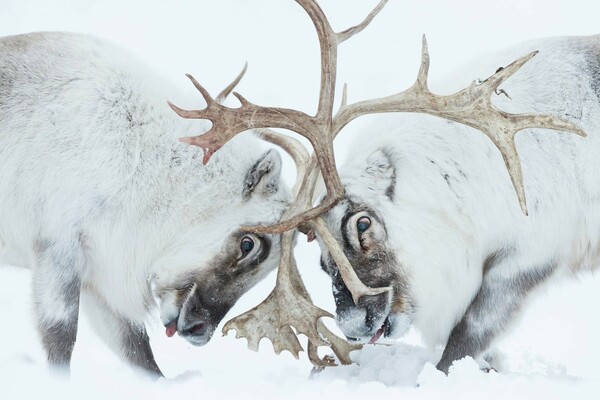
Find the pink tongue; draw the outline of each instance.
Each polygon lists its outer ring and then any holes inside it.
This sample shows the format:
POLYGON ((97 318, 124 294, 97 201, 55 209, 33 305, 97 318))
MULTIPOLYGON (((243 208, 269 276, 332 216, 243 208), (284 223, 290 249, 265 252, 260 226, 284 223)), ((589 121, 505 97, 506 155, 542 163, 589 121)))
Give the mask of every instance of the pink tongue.
POLYGON ((382 326, 376 333, 369 341, 368 344, 373 344, 377 342, 384 333, 384 330, 382 326))
POLYGON ((172 323, 166 327, 166 334, 168 337, 172 337, 177 331, 177 325, 176 323, 172 323))

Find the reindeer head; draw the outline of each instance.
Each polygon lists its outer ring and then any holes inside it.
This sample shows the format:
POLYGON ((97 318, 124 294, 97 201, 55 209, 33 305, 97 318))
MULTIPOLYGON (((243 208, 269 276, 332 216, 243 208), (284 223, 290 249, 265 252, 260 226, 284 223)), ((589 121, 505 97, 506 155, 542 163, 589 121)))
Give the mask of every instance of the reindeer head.
MULTIPOLYGON (((281 181, 281 159, 279 153, 272 149, 261 154, 255 139, 240 139, 236 146, 222 152, 216 157, 221 159, 203 168, 203 174, 210 178, 200 182, 212 186, 212 190, 203 191, 199 215, 191 211, 186 231, 179 231, 173 241, 153 267, 151 285, 160 308, 160 315, 168 336, 178 333, 192 344, 203 345, 210 339, 220 321, 241 296, 276 267, 280 245, 280 235, 247 232, 239 228, 241 224, 276 223, 290 203, 289 189, 281 181)), ((234 81, 218 95, 216 102, 221 103, 239 82, 246 71, 246 66, 234 81)))
MULTIPOLYGON (((321 260, 321 268, 331 277, 336 309, 336 322, 347 338, 360 341, 365 341, 382 336, 393 337, 402 335, 410 325, 412 313, 412 297, 409 292, 408 276, 402 265, 396 256, 397 252, 394 241, 390 238, 385 222, 392 222, 396 182, 396 174, 392 156, 385 147, 372 152, 361 164, 352 163, 352 175, 348 177, 342 176, 342 181, 345 186, 345 198, 323 216, 328 228, 339 244, 360 280, 369 287, 391 287, 390 291, 370 296, 362 296, 356 305, 325 243, 318 237, 322 251, 321 260)), ((361 145, 361 156, 369 148, 361 145)))
MULTIPOLYGON (((176 332, 193 344, 202 345, 208 342, 220 321, 241 296, 276 267, 280 244, 278 235, 245 232, 240 227, 240 223, 252 224, 277 221, 289 203, 289 190, 280 183, 281 160, 277 151, 269 150, 245 166, 246 174, 218 189, 222 192, 210 202, 214 204, 211 211, 195 217, 193 226, 186 232, 177 237, 153 268, 154 276, 152 282, 153 292, 159 303, 161 319, 166 328, 166 336, 173 336, 176 332)), ((232 164, 241 160, 231 160, 232 164)))
MULTIPOLYGON (((269 337, 277 353, 287 350, 296 356, 302 349, 295 335, 302 334, 308 336, 308 357, 317 366, 332 365, 333 359, 318 357, 317 346, 330 346, 342 363, 351 363, 349 353, 358 347, 338 338, 319 319, 331 315, 313 305, 300 278, 292 252, 294 228, 317 237, 324 248, 324 267, 334 280, 334 293, 338 288, 338 320, 351 336, 367 336, 393 330, 399 324, 394 315, 408 315, 411 306, 403 283, 390 285, 397 277, 393 269, 397 264, 386 245, 386 233, 380 208, 368 207, 346 194, 336 169, 333 147, 333 139, 349 123, 362 115, 396 112, 413 112, 430 114, 476 128, 488 136, 502 154, 522 209, 526 213, 525 197, 519 160, 514 143, 514 135, 522 129, 534 127, 555 129, 585 135, 579 127, 558 117, 529 114, 510 114, 495 108, 490 98, 502 83, 536 54, 531 53, 500 70, 483 82, 475 82, 458 93, 448 96, 435 95, 427 87, 429 57, 426 41, 423 37, 422 60, 416 83, 407 90, 387 97, 347 104, 347 90, 344 86, 340 109, 334 114, 338 46, 365 28, 388 1, 382 0, 361 24, 341 32, 335 32, 315 0, 295 0, 311 18, 317 32, 321 48, 321 81, 318 110, 314 117, 298 110, 259 106, 234 93, 242 105, 238 108, 226 107, 213 100, 208 93, 194 78, 189 77, 208 103, 206 109, 193 111, 183 110, 171 104, 174 111, 184 118, 209 119, 213 124, 211 130, 201 136, 186 138, 184 142, 204 148, 205 162, 232 137, 246 129, 279 128, 294 131, 308 139, 314 151, 311 158, 298 143, 269 131, 263 133, 279 143, 292 155, 300 167, 294 193, 295 199, 276 225, 242 227, 246 232, 280 234, 281 248, 276 287, 265 301, 253 309, 227 323, 223 330, 236 329, 239 337, 247 337, 250 348, 257 348, 261 337, 269 337), (313 192, 320 172, 323 177, 327 193, 318 206, 312 207, 313 192), (369 263, 380 270, 381 276, 372 276, 364 272, 361 263, 369 263), (344 314, 359 316, 357 327, 344 327, 344 314), (326 215, 333 234, 320 216, 342 201, 341 205, 326 215)), ((373 173, 389 174, 381 164, 376 162, 373 173)), ((384 188, 382 196, 386 196, 390 190, 384 188)))

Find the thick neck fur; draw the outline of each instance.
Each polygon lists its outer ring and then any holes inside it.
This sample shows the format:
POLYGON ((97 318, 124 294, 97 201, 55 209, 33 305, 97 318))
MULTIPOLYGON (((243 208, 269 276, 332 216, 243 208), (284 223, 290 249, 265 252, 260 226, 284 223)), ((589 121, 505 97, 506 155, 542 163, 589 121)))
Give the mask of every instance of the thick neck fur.
POLYGON ((0 84, 0 158, 3 163, 0 173, 0 237, 5 246, 0 251, 0 261, 30 265, 35 255, 15 244, 40 240, 69 242, 75 234, 88 250, 84 286, 89 291, 111 291, 99 294, 112 304, 117 304, 133 320, 138 320, 153 303, 149 290, 149 278, 155 273, 153 266, 160 255, 173 246, 196 242, 195 255, 200 254, 204 246, 217 246, 202 236, 203 230, 231 230, 243 223, 246 216, 235 214, 235 206, 242 202, 241 195, 245 173, 262 153, 255 139, 247 137, 236 138, 216 154, 206 166, 202 165, 202 150, 178 142, 177 137, 196 135, 206 130, 206 124, 195 120, 182 120, 167 106, 167 98, 188 108, 201 107, 199 94, 187 100, 176 89, 157 78, 127 53, 111 45, 87 36, 58 33, 40 33, 0 39, 0 64, 3 75, 0 84), (228 214, 216 228, 211 219, 228 214))

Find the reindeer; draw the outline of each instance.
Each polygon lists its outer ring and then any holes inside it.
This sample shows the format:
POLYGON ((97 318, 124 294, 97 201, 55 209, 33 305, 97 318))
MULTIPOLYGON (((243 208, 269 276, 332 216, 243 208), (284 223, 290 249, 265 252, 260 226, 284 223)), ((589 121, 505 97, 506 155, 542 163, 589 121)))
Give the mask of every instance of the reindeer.
POLYGON ((295 229, 317 238, 322 248, 322 266, 332 279, 338 323, 347 338, 374 343, 382 336, 399 336, 413 323, 432 344, 448 343, 437 367, 446 373, 453 361, 464 356, 481 356, 515 316, 531 292, 554 277, 595 268, 600 258, 600 214, 597 152, 600 117, 600 37, 555 39, 533 43, 511 52, 489 78, 475 81, 453 95, 435 95, 428 87, 429 54, 424 37, 421 64, 415 84, 407 90, 381 98, 349 103, 345 85, 338 111, 334 113, 337 51, 340 44, 365 28, 388 1, 382 0, 360 25, 335 33, 315 0, 295 0, 311 17, 321 45, 321 84, 317 114, 313 116, 298 110, 258 106, 235 92, 241 107, 231 108, 212 102, 202 85, 191 79, 209 104, 204 110, 186 110, 172 106, 181 117, 212 120, 214 126, 204 134, 187 141, 203 148, 208 158, 235 135, 250 128, 291 130, 307 138, 315 151, 310 158, 304 148, 270 129, 262 132, 272 140, 285 143, 299 166, 293 202, 276 225, 242 227, 251 232, 281 234, 281 249, 276 288, 262 304, 225 324, 223 332, 233 329, 255 349, 263 336, 272 340, 276 352, 287 350, 297 357, 302 347, 295 336, 306 334, 309 359, 317 366, 333 365, 335 359, 317 356, 318 346, 330 346, 341 363, 351 363, 350 353, 361 346, 335 336, 320 319, 334 316, 312 305, 298 273, 292 250, 295 229), (336 168, 332 141, 348 123, 363 115, 402 112, 426 114, 440 119, 412 115, 403 120, 397 117, 369 128, 372 144, 360 143, 339 177, 336 168), (327 193, 314 208, 312 201, 320 171, 327 193), (524 178, 514 136, 523 130, 519 144, 526 168, 524 178), (554 133, 549 130, 575 133, 589 138, 554 133), (487 138, 472 132, 479 129, 487 138), (524 188, 529 192, 529 208, 524 188))
POLYGON ((355 304, 326 248, 322 251, 321 264, 332 280, 337 322, 347 337, 374 342, 381 336, 400 337, 411 324, 420 331, 428 345, 446 345, 437 368, 447 373, 453 361, 468 356, 485 358, 493 366, 493 344, 516 318, 534 292, 555 279, 596 269, 600 262, 600 181, 597 174, 600 164, 594 154, 600 152, 600 36, 546 39, 523 45, 486 61, 486 65, 500 65, 516 55, 538 49, 539 54, 503 85, 503 92, 494 98, 494 107, 513 112, 540 112, 558 115, 578 123, 589 135, 587 139, 541 130, 525 130, 518 142, 529 206, 527 217, 519 209, 509 182, 502 174, 503 164, 490 142, 463 125, 419 116, 383 118, 379 123, 368 127, 370 133, 378 132, 375 139, 357 146, 340 172, 346 196, 323 217, 362 281, 369 286, 392 286, 393 292, 363 299, 355 304))
MULTIPOLYGON (((165 99, 176 91, 122 49, 89 36, 64 33, 35 33, 0 38, 0 263, 30 267, 37 325, 49 364, 57 370, 68 370, 77 332, 80 298, 89 310, 93 326, 111 348, 132 365, 156 375, 162 375, 153 356, 145 326, 157 306, 168 337, 177 333, 195 345, 204 345, 210 338, 219 322, 242 294, 275 267, 280 244, 276 235, 246 233, 239 225, 276 222, 288 204, 289 192, 280 182, 281 160, 276 150, 262 151, 256 138, 241 137, 225 147, 210 165, 202 165, 202 151, 177 140, 178 135, 191 135, 201 127, 177 117, 168 107, 165 99)), ((238 82, 241 75, 216 100, 221 101, 238 82)))

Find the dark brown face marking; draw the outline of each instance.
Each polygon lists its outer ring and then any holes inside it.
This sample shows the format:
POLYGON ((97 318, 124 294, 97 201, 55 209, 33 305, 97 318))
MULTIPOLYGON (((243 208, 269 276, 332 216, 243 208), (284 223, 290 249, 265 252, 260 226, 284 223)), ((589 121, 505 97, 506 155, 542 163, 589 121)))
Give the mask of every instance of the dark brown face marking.
POLYGON ((360 279, 367 285, 374 287, 386 286, 396 278, 396 261, 393 253, 387 249, 387 231, 383 222, 376 212, 365 205, 356 204, 348 200, 348 208, 341 222, 342 245, 345 253, 360 279), (358 214, 367 216, 371 222, 369 228, 362 233, 358 231, 354 220, 358 214))
POLYGON ((393 286, 393 294, 391 298, 387 293, 375 296, 364 296, 356 306, 349 292, 341 278, 337 267, 328 253, 324 252, 321 261, 322 269, 331 276, 338 323, 342 326, 350 319, 360 318, 363 320, 351 322, 355 336, 371 336, 379 329, 390 312, 403 313, 405 306, 405 295, 407 291, 406 279, 399 274, 399 266, 395 256, 387 243, 387 231, 381 217, 369 207, 363 204, 359 204, 347 199, 345 203, 347 208, 341 221, 341 225, 333 229, 340 231, 344 252, 360 280, 366 285, 372 287, 393 286), (365 225, 365 218, 370 222, 365 225))
POLYGON ((213 259, 209 266, 204 269, 201 276, 190 276, 182 281, 182 289, 178 289, 177 300, 182 310, 178 324, 180 329, 179 333, 193 343, 201 345, 208 341, 219 323, 241 296, 270 271, 269 267, 263 264, 271 252, 272 244, 272 238, 265 235, 252 235, 242 232, 237 232, 230 237, 220 255, 213 259), (242 242, 247 243, 249 237, 254 245, 251 251, 247 251, 247 246, 242 246, 242 242))

